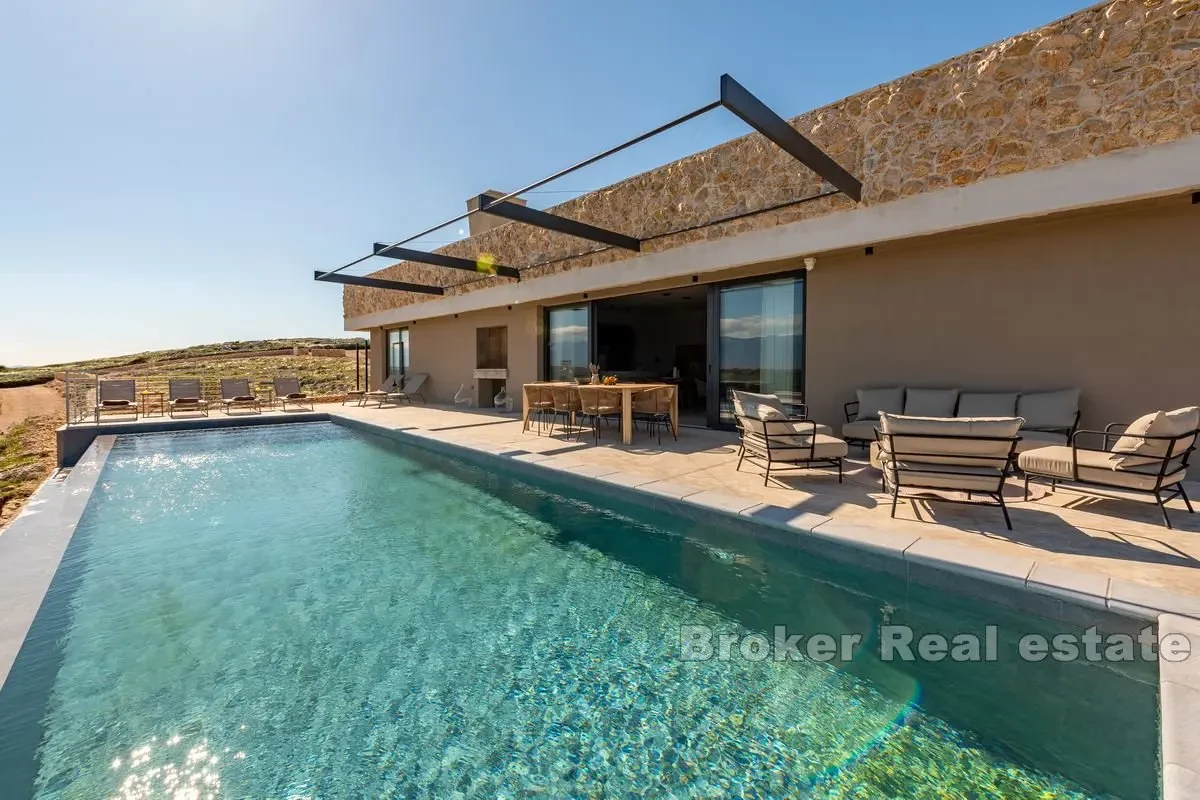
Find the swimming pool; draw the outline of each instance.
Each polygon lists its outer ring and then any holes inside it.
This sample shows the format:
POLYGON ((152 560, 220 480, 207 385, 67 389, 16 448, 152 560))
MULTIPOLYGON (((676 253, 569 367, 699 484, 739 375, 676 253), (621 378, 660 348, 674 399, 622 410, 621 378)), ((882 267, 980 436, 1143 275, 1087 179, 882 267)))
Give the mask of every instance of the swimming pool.
POLYGON ((146 797, 190 786, 217 796, 659 796, 1063 798, 1157 796, 1157 690, 1152 671, 1073 662, 1026 663, 1012 656, 1017 635, 1070 628, 815 558, 723 526, 489 470, 326 423, 255 429, 120 437, 0 699, 0 768, 9 797, 146 797), (793 633, 871 633, 886 623, 948 633, 998 627, 1000 658, 991 663, 882 662, 868 645, 845 661, 683 660, 679 643, 683 625, 744 637, 782 625, 793 633))

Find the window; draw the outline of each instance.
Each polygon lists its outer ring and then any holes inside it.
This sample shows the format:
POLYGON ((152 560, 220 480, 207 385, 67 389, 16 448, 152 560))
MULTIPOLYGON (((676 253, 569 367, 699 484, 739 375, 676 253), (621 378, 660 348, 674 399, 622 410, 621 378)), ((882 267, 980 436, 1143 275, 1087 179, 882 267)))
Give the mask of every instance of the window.
POLYGON ((387 331, 387 377, 396 376, 402 376, 408 371, 409 363, 409 332, 407 328, 401 328, 387 331))
POLYGON ((577 305, 546 309, 546 345, 545 380, 573 380, 590 375, 589 365, 590 317, 588 303, 577 305))

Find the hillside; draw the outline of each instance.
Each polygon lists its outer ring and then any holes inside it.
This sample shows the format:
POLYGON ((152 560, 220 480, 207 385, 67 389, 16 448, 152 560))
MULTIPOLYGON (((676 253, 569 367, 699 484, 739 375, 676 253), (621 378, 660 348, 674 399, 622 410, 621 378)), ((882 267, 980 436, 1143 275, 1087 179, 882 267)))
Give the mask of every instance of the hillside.
POLYGON ((179 362, 198 359, 212 359, 223 355, 285 349, 296 347, 322 349, 354 349, 366 340, 356 337, 341 338, 301 338, 237 341, 199 345, 178 349, 144 352, 120 356, 40 366, 9 369, 0 366, 0 387, 8 387, 41 384, 52 380, 56 371, 107 372, 130 367, 143 374, 156 371, 161 374, 178 374, 179 362))

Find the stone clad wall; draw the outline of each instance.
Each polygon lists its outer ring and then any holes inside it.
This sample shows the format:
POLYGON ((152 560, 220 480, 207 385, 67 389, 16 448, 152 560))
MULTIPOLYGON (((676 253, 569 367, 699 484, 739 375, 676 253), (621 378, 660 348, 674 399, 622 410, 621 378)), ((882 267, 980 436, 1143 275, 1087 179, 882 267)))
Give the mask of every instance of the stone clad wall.
MULTIPOLYGON (((1200 132, 1200 0, 1118 0, 1081 11, 1054 23, 949 60, 796 117, 790 122, 864 183, 863 203, 868 205, 1020 171, 1032 170, 1124 149, 1174 141, 1200 132)), ((854 203, 840 195, 717 224, 715 220, 792 201, 821 191, 821 180, 762 137, 753 133, 551 208, 554 213, 646 239, 642 252, 655 252, 698 241, 711 240, 851 208, 854 203)), ((499 263, 521 268, 528 278, 620 260, 635 254, 614 248, 594 252, 596 244, 512 222, 438 250, 469 259, 488 252, 499 263)), ((465 292, 503 280, 402 262, 371 274, 377 277, 446 286, 448 295, 465 292)), ((345 317, 354 317, 429 299, 426 295, 345 286, 343 301, 345 317)))

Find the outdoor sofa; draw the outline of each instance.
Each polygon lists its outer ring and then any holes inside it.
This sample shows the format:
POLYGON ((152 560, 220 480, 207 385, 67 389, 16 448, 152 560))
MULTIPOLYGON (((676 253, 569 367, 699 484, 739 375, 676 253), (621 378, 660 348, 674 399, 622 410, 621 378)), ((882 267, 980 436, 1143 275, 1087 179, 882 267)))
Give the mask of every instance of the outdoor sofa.
POLYGON ((898 386, 857 390, 857 399, 845 404, 846 423, 842 426, 842 438, 848 442, 864 447, 875 441, 881 413, 934 418, 1020 418, 1024 420, 1018 435, 1017 452, 1048 445, 1066 445, 1079 423, 1079 389, 1029 392, 1003 391, 962 391, 955 389, 909 388, 898 386))
POLYGON ((763 469, 764 486, 768 484, 772 470, 788 469, 829 468, 837 470, 839 483, 842 482, 842 460, 848 453, 846 442, 831 435, 829 427, 805 419, 805 414, 789 413, 778 396, 733 390, 732 397, 735 420, 740 439, 739 457, 736 470, 740 471, 744 460, 763 469))
POLYGON ((131 379, 119 380, 97 380, 97 396, 94 411, 94 423, 99 423, 101 415, 105 413, 125 415, 132 414, 135 421, 138 417, 135 381, 131 379))
POLYGON ((1027 450, 1019 455, 1018 463, 1025 476, 1025 492, 1028 500, 1030 480, 1048 480, 1053 492, 1061 482, 1153 495, 1160 509, 1165 527, 1173 528, 1164 502, 1175 497, 1181 497, 1189 513, 1195 513, 1183 485, 1200 430, 1200 407, 1192 406, 1165 412, 1157 411, 1143 416, 1129 424, 1112 423, 1103 430, 1078 430, 1072 433, 1069 445, 1054 445, 1027 450), (1094 442, 1092 447, 1081 446, 1080 439, 1094 442))
POLYGON ((204 416, 208 417, 208 402, 204 400, 200 379, 170 379, 168 387, 168 413, 173 419, 176 414, 185 412, 200 413, 204 416))
POLYGON ((303 392, 298 378, 274 378, 273 383, 275 396, 281 403, 283 412, 287 410, 289 404, 301 406, 307 405, 309 410, 313 410, 313 401, 303 392))
POLYGON ((871 449, 871 461, 882 473, 882 489, 892 497, 891 517, 895 517, 896 508, 901 491, 912 490, 923 493, 931 491, 966 492, 966 501, 940 497, 935 499, 951 502, 971 502, 976 494, 993 499, 1002 511, 1008 530, 1012 527, 1002 493, 1005 482, 1010 474, 1023 420, 1019 417, 923 417, 893 414, 884 411, 880 416, 876 433, 876 444, 871 449))

